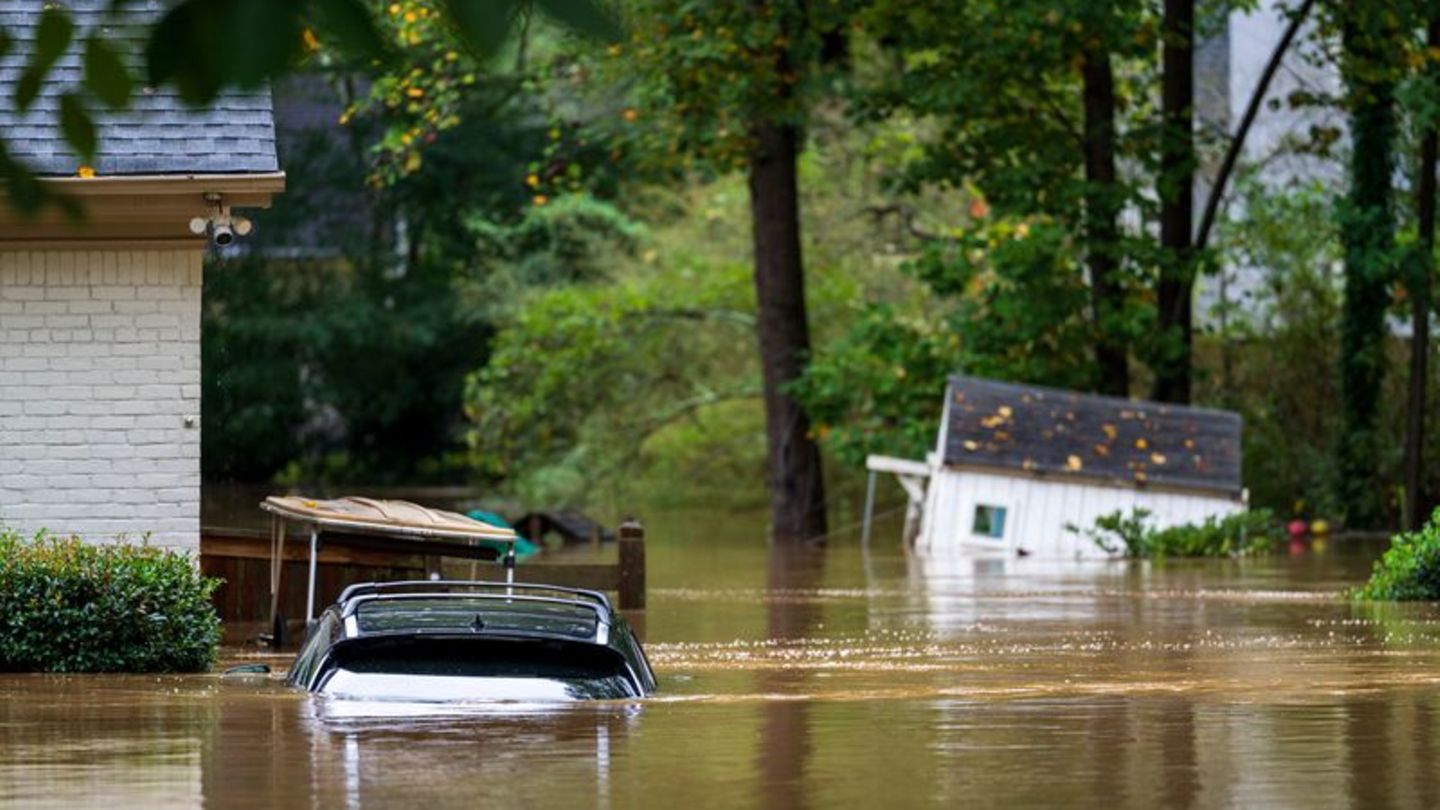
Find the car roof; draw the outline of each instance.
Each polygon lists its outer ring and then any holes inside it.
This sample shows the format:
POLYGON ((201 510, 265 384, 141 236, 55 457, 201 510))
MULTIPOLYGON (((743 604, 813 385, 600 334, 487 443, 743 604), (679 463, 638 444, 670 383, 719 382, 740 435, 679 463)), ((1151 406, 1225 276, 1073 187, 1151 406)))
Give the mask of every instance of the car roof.
POLYGON ((608 598, 597 592, 528 583, 505 584, 463 581, 408 581, 391 583, 363 583, 347 587, 334 607, 348 638, 386 634, 452 632, 483 629, 514 634, 548 635, 608 644, 615 619, 608 598), (466 617, 457 624, 455 618, 466 617))

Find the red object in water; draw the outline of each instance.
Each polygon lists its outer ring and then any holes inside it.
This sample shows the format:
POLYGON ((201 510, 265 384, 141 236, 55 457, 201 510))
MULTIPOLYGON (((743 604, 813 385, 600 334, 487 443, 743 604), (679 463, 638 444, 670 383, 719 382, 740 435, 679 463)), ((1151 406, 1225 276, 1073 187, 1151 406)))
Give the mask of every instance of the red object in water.
POLYGON ((1303 537, 1308 533, 1309 527, 1306 521, 1297 519, 1288 523, 1287 528, 1288 533, 1292 539, 1299 539, 1303 537))

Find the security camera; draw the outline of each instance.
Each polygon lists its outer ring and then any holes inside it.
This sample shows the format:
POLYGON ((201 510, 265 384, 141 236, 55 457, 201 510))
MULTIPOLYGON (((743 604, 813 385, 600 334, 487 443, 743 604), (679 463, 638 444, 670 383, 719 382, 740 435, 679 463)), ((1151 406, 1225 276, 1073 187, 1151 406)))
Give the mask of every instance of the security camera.
POLYGON ((203 195, 203 199, 211 208, 211 213, 208 217, 198 216, 189 221, 189 230, 197 236, 208 232, 215 245, 219 247, 225 247, 233 244, 237 237, 247 236, 253 229, 252 223, 244 217, 232 216, 229 206, 224 204, 221 195, 212 192, 203 195))

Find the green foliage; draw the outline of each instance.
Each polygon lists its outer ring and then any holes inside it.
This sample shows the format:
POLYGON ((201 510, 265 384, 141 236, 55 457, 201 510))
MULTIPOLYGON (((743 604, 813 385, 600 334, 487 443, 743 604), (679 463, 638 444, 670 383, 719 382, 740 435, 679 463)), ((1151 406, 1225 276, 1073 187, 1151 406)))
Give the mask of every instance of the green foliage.
POLYGON ((1290 515, 1299 500, 1304 514, 1334 514, 1336 477, 1333 450, 1339 436, 1338 399, 1339 326, 1342 295, 1339 262, 1341 250, 1332 214, 1333 191, 1319 182, 1274 189, 1248 176, 1236 188, 1246 216, 1223 222, 1216 241, 1227 266, 1263 269, 1259 286, 1229 293, 1230 303, 1210 314, 1222 325, 1218 358, 1212 358, 1196 392, 1202 400, 1239 410, 1244 418, 1244 479, 1251 490, 1252 503, 1290 515))
MULTIPOLYGON (((391 157, 372 153, 371 144, 410 113, 379 108, 348 120, 348 127, 322 126, 285 142, 290 189, 256 217, 256 231, 246 255, 213 263, 205 275, 202 341, 203 473, 211 480, 265 481, 283 473, 287 480, 381 483, 455 482, 465 477, 462 394, 465 375, 485 362, 495 321, 529 285, 602 272, 582 259, 593 246, 639 235, 612 206, 587 196, 539 205, 526 182, 527 168, 545 150, 547 125, 534 94, 513 95, 516 83, 504 80, 473 91, 462 106, 460 120, 426 146, 424 164, 390 182, 372 183, 374 166, 391 157)), ((313 78, 288 92, 319 94, 322 102, 344 94, 346 83, 331 91, 313 78)))
POLYGON ((753 320, 748 273, 743 266, 697 267, 653 279, 637 279, 614 285, 578 285, 558 287, 533 298, 516 311, 497 337, 489 364, 467 381, 466 409, 474 425, 470 434, 478 465, 490 475, 507 476, 565 461, 589 480, 606 475, 639 453, 647 436, 706 407, 738 397, 752 398, 757 392, 747 374, 737 378, 736 368, 749 369, 749 356, 729 350, 738 340, 748 347, 753 320))
POLYGON ((1068 230, 1049 220, 1023 221, 984 219, 967 229, 952 242, 929 242, 909 268, 939 295, 955 302, 947 323, 959 342, 955 361, 960 369, 977 376, 1084 389, 1094 380, 1094 364, 1088 348, 1096 329, 1085 313, 1090 294, 1076 256, 1076 243, 1068 230))
POLYGON ((1440 601, 1440 510, 1436 511, 1427 525, 1417 532, 1401 534, 1392 538, 1390 547, 1375 564, 1370 578, 1365 585, 1351 592, 1351 597, 1357 600, 1396 601, 1440 601))
POLYGON ((1186 524, 1159 529, 1150 522, 1151 512, 1138 507, 1128 514, 1118 511, 1098 517, 1092 527, 1082 528, 1067 524, 1068 530, 1088 537, 1105 552, 1132 558, 1203 557, 1241 556, 1268 552, 1279 537, 1278 526, 1271 512, 1265 509, 1249 510, 1218 518, 1211 516, 1200 524, 1186 524))
POLYGON ((59 538, 42 534, 28 540, 0 528, 0 671, 93 672, 193 672, 206 670, 214 663, 220 637, 220 621, 209 599, 221 581, 201 575, 193 560, 185 554, 144 545, 89 545, 76 538, 59 538))
POLYGON ((607 277, 607 267, 620 255, 633 254, 645 238, 645 229, 613 204, 587 194, 566 194, 542 206, 529 206, 516 222, 498 222, 478 215, 467 224, 481 266, 470 270, 468 276, 477 278, 484 294, 495 296, 518 293, 527 287, 600 281, 607 277))
POLYGON ((682 164, 686 169, 698 164, 722 171, 740 168, 748 163, 753 122, 761 119, 801 125, 823 79, 819 66, 823 33, 836 30, 847 18, 848 0, 822 0, 806 3, 787 0, 759 3, 699 3, 688 0, 639 0, 628 5, 631 36, 625 48, 614 48, 599 68, 617 81, 634 82, 637 117, 642 123, 625 132, 632 149, 642 160, 682 164))
POLYGON ((792 390, 811 418, 817 434, 843 464, 861 466, 871 452, 920 458, 934 444, 947 376, 954 368, 955 336, 933 328, 922 319, 904 319, 889 305, 877 305, 860 312, 847 334, 824 346, 792 390))
MULTIPOLYGON (((612 41, 622 35, 614 17, 596 0, 505 0, 501 2, 373 2, 369 0, 317 0, 307 3, 284 0, 180 0, 170 4, 144 37, 144 65, 122 54, 120 38, 130 35, 129 2, 114 2, 110 11, 112 23, 84 36, 84 71, 80 82, 66 91, 56 120, 68 144, 87 161, 96 153, 96 134, 89 107, 92 99, 113 110, 126 108, 139 73, 149 86, 172 85, 187 103, 208 106, 227 88, 259 88, 293 71, 326 40, 329 55, 362 65, 403 65, 402 51, 415 44, 403 30, 398 39, 376 20, 385 14, 404 20, 419 8, 446 34, 454 48, 463 48, 477 60, 490 59, 511 36, 517 19, 528 18, 537 10, 560 27, 588 37, 612 41), (373 13, 375 5, 384 10, 380 16, 373 13)), ((13 101, 18 112, 27 110, 52 76, 52 70, 77 40, 74 23, 63 4, 47 4, 39 20, 32 51, 24 58, 13 101)), ((31 212, 47 201, 63 199, 39 185, 26 165, 10 159, 0 140, 0 168, 12 205, 31 212)), ((10 37, 0 38, 0 53, 10 48, 10 37)))
POLYGON ((1084 313, 1089 294, 1067 230, 1045 220, 1013 222, 987 218, 977 221, 953 238, 927 238, 903 268, 932 291, 939 310, 906 317, 888 305, 867 306, 857 313, 848 332, 839 340, 820 346, 811 365, 795 389, 826 444, 844 463, 859 464, 869 452, 919 457, 933 444, 946 378, 952 373, 1084 389, 1093 381, 1093 361, 1088 349, 1092 328, 1084 313))

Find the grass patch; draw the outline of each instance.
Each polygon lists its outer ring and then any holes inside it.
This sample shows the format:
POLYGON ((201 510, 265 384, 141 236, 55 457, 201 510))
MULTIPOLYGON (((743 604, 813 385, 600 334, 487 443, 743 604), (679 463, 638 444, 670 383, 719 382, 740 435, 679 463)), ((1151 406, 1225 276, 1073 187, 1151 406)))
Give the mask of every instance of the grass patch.
POLYGON ((1249 555, 1268 552, 1279 535, 1278 526, 1268 509, 1249 510, 1219 518, 1213 516, 1198 524, 1186 524, 1160 529, 1150 522, 1152 512, 1138 507, 1127 514, 1118 510, 1097 518, 1093 526, 1083 529, 1073 524, 1067 524, 1068 530, 1088 537, 1105 552, 1132 558, 1199 557, 1219 557, 1249 555))
POLYGON ((1352 591, 1351 598, 1358 600, 1387 601, 1440 601, 1440 510, 1436 510, 1427 524, 1418 531, 1393 536, 1389 549, 1375 564, 1370 578, 1365 585, 1352 591))
POLYGON ((74 537, 54 537, 43 532, 30 539, 0 528, 0 670, 58 672, 191 672, 207 670, 215 661, 221 632, 220 621, 209 599, 221 580, 202 576, 189 555, 142 544, 90 545, 74 537))

